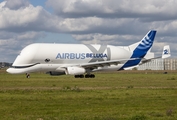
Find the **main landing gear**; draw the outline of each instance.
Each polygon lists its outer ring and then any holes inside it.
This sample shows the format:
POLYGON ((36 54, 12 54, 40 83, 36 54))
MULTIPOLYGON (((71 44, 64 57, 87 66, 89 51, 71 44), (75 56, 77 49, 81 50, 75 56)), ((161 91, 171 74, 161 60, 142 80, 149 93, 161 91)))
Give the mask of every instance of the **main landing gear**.
POLYGON ((83 75, 75 75, 75 78, 85 78, 83 77, 88 78, 95 78, 95 75, 93 74, 86 74, 85 76, 83 75))

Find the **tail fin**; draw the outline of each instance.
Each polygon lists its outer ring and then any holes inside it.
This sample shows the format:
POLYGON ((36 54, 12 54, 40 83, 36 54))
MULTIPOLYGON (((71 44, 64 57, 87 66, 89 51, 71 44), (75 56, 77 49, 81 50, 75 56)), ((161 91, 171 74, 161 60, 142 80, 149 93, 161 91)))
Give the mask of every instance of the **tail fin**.
POLYGON ((162 58, 167 58, 171 56, 170 50, 170 46, 169 45, 165 45, 163 49, 162 56, 162 58))
POLYGON ((152 30, 148 32, 141 41, 133 44, 129 46, 130 49, 133 53, 131 57, 131 58, 135 58, 139 57, 137 58, 142 58, 146 55, 148 51, 150 51, 151 48, 153 44, 156 33, 156 31, 154 30, 152 30))

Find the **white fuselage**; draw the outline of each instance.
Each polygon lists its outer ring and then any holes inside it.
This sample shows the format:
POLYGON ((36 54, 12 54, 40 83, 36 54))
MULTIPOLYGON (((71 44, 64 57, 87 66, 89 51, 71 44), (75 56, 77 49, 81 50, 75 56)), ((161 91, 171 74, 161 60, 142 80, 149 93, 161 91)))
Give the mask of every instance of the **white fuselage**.
MULTIPOLYGON (((116 46, 106 45, 94 45, 74 44, 51 44, 35 43, 37 44, 32 44, 24 48, 21 52, 17 57, 12 66, 14 67, 8 69, 7 71, 10 73, 14 74, 27 73, 41 71, 56 71, 60 72, 65 71, 66 66, 78 66, 82 64, 89 63, 114 60, 129 59, 133 53, 127 49, 129 48, 124 47, 126 48, 116 46)), ((123 63, 118 65, 113 65, 101 67, 97 67, 99 68, 93 70, 93 71, 100 70, 109 70, 107 69, 118 70, 122 67, 123 63)))
MULTIPOLYGON (((90 72, 106 70, 124 70, 133 68, 152 60, 160 57, 154 58, 154 54, 151 50, 154 40, 156 34, 156 30, 150 30, 140 41, 132 44, 128 46, 117 46, 107 45, 73 44, 56 44, 38 43, 29 45, 23 49, 14 62, 11 68, 7 69, 7 72, 14 74, 27 73, 35 72, 40 71, 44 71, 52 75, 65 75, 63 74, 71 75, 75 75, 76 78, 94 78, 95 76, 94 74, 90 74, 90 72)), ((162 58, 166 58, 170 56, 170 50, 169 46, 165 46, 163 51, 162 58)))

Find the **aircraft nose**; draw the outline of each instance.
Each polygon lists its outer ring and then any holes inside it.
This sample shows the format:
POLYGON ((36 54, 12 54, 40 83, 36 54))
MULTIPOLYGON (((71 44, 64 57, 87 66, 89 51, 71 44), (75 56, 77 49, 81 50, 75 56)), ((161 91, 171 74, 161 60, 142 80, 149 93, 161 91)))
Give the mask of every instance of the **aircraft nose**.
POLYGON ((15 72, 13 68, 9 68, 5 71, 11 74, 14 74, 15 72))
POLYGON ((11 68, 8 68, 6 71, 6 72, 11 73, 11 68))
POLYGON ((6 71, 11 74, 21 74, 26 73, 24 70, 24 69, 11 68, 8 68, 6 71))

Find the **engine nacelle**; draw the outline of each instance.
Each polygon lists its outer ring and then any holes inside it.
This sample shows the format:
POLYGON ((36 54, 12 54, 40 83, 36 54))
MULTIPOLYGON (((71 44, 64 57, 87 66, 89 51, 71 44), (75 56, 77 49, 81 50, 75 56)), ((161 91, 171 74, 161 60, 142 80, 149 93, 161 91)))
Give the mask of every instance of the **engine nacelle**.
POLYGON ((86 71, 84 68, 80 67, 67 67, 66 74, 73 75, 80 75, 85 73, 86 71))
POLYGON ((54 71, 50 71, 46 73, 49 74, 52 76, 54 76, 65 75, 65 72, 58 72, 54 71))

